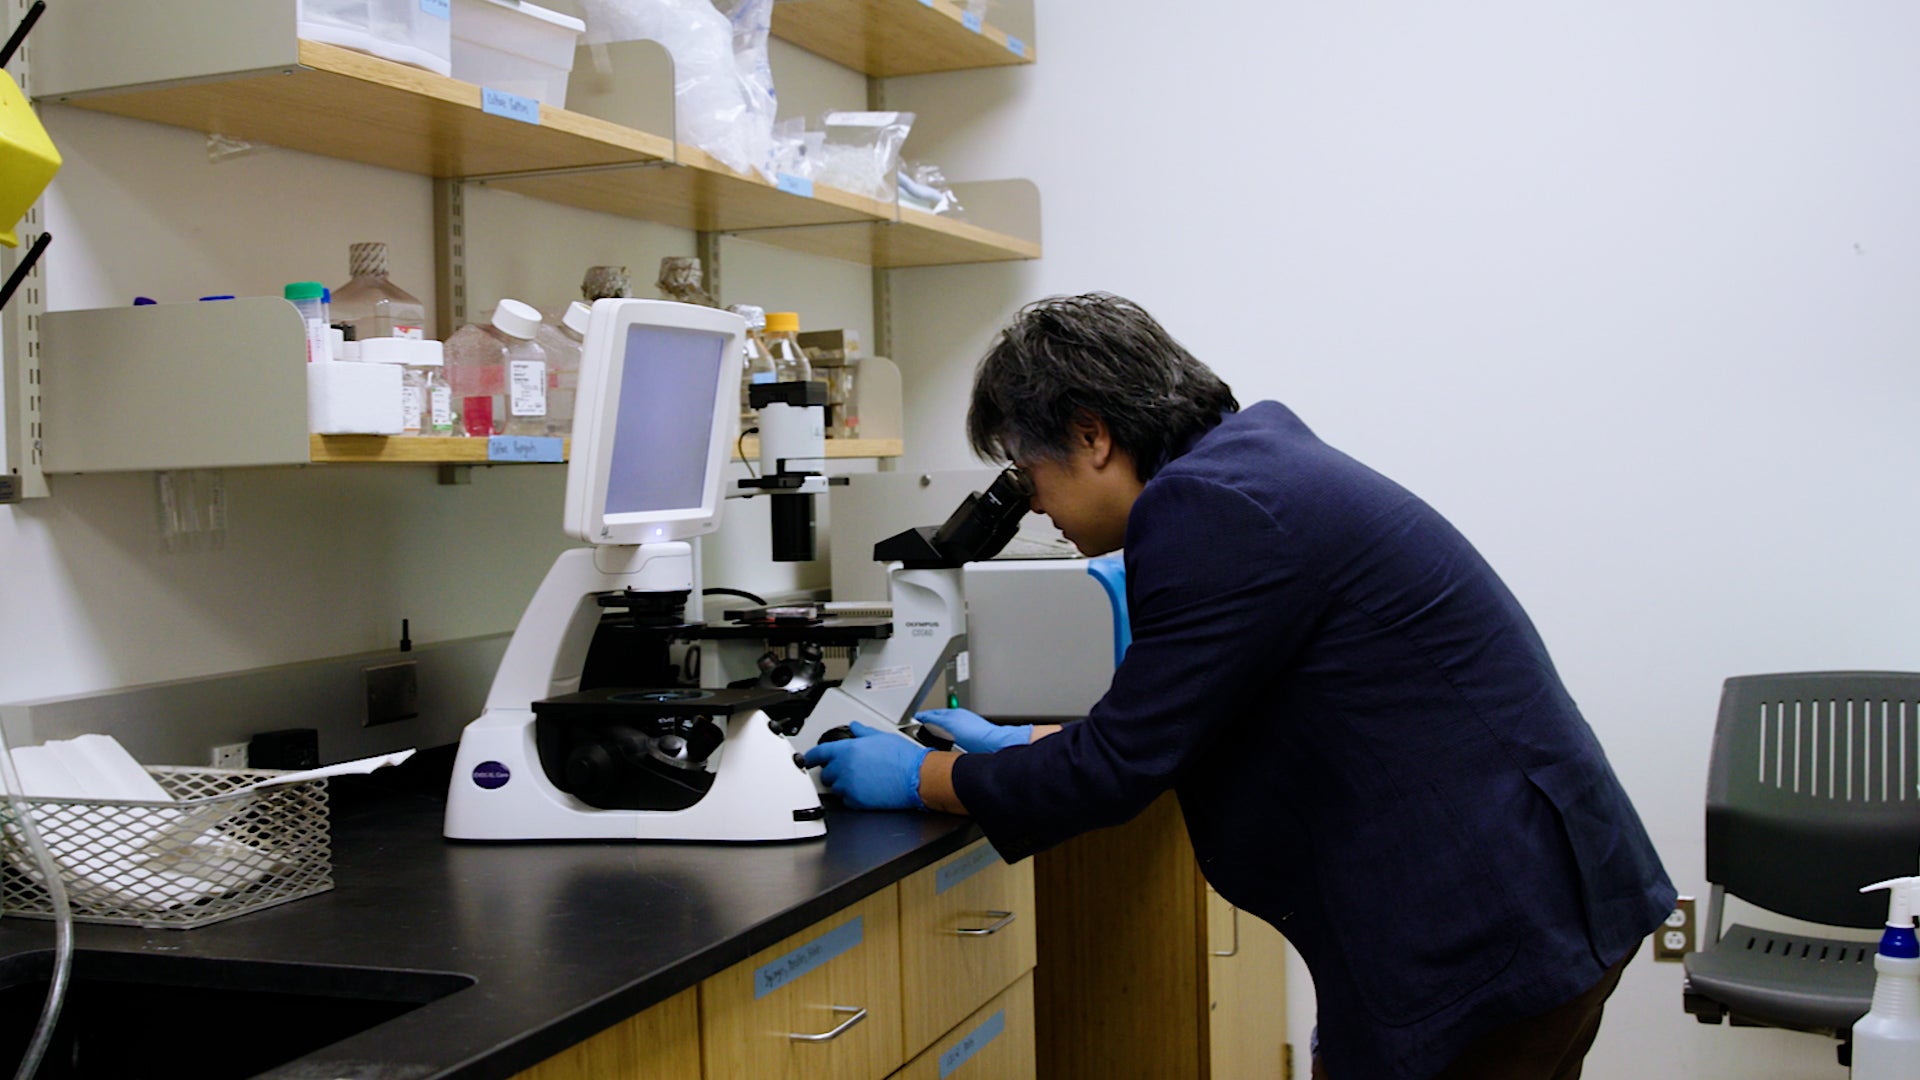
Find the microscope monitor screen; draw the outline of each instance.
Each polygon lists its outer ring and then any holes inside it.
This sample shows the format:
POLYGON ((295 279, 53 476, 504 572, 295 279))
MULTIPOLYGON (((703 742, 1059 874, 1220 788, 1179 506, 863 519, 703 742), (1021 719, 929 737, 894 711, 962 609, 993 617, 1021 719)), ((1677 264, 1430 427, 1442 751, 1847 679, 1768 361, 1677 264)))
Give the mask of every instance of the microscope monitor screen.
POLYGON ((569 535, 599 545, 627 545, 689 539, 717 528, 724 472, 737 413, 744 322, 732 313, 667 301, 611 299, 596 302, 584 342, 567 485, 565 525, 569 535))

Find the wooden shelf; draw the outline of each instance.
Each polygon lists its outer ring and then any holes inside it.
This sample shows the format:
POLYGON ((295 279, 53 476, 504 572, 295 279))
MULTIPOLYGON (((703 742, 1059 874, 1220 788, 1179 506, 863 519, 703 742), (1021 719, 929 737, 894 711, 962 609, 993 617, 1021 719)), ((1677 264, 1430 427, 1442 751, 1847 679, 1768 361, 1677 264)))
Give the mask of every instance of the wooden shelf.
POLYGON ((330 45, 300 39, 297 64, 206 81, 164 83, 48 98, 73 106, 436 177, 461 177, 517 171, 535 166, 548 169, 671 162, 675 147, 670 139, 544 105, 537 125, 484 112, 480 87, 330 45))
POLYGON ((1033 44, 991 24, 973 24, 958 5, 947 0, 807 0, 803 3, 775 5, 771 30, 775 36, 874 78, 1033 63, 1033 44))
MULTIPOLYGON (((310 435, 311 462, 318 464, 374 463, 457 464, 462 465, 511 464, 488 462, 487 440, 477 438, 419 436, 338 435, 310 435)), ((827 443, 827 458, 832 459, 899 457, 903 452, 903 441, 899 439, 841 440, 829 439, 827 443)), ((746 457, 757 460, 759 440, 748 437, 742 448, 746 457)))
MULTIPOLYGON (((582 113, 542 105, 538 125, 489 114, 482 108, 481 87, 340 48, 300 39, 297 63, 209 78, 49 95, 47 101, 434 177, 474 180, 539 199, 701 231, 756 233, 760 230, 803 231, 830 225, 839 236, 768 236, 767 242, 883 267, 933 265, 1038 258, 1039 244, 1014 235, 949 221, 829 187, 813 186, 811 195, 791 192, 756 175, 738 173, 699 150, 657 135, 582 113)), ((893 0, 924 13, 917 0, 893 0)))

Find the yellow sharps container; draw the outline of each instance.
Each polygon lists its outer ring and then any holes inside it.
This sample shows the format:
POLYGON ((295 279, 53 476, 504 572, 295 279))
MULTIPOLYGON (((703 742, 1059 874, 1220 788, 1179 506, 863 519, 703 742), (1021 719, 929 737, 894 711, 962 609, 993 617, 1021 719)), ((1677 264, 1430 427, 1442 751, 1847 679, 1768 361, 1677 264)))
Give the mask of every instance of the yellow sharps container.
POLYGON ((33 205, 60 167, 61 157, 23 94, 8 73, 0 70, 0 244, 10 247, 19 246, 14 227, 33 205))

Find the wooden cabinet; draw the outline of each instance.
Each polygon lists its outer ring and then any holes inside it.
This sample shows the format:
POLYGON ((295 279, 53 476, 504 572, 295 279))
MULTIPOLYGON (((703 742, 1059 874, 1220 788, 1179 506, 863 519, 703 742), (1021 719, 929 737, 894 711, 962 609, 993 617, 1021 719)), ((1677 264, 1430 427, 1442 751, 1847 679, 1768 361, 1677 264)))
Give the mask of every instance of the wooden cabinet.
POLYGON ((1284 968, 1279 935, 1250 915, 1238 914, 1240 950, 1230 956, 1233 928, 1232 908, 1211 894, 1200 874, 1176 800, 1169 792, 1129 824, 1081 836, 1035 858, 1039 949, 1035 983, 1039 1074, 1053 1080, 1183 1077, 1262 1077, 1282 1075, 1259 1070, 1285 1038, 1284 968))
POLYGON ((1029 971, 941 1037, 893 1076, 892 1080, 1010 1080, 1037 1075, 1033 1005, 1033 976, 1029 971))
POLYGON ((698 1078, 701 1068, 697 989, 689 989, 515 1076, 512 1080, 621 1080, 698 1078))
POLYGON ((514 1080, 870 1080, 883 1078, 1013 1080, 1036 1077, 1033 969, 1036 953, 1033 863, 1008 866, 984 840, 816 923, 683 992, 519 1074, 514 1080))
POLYGON ((700 1027, 706 1080, 880 1080, 902 1061, 899 920, 896 890, 888 888, 708 979, 700 988, 700 1027))
POLYGON ((1282 1080, 1290 1075, 1291 1063, 1287 1041, 1284 938, 1265 921, 1242 912, 1208 888, 1206 914, 1209 944, 1208 971, 1208 1039, 1212 1076, 1239 1080, 1282 1080))
POLYGON ((976 1007, 1033 969, 1036 959, 1033 877, 1031 863, 1009 867, 984 840, 900 883, 905 1053, 916 1054, 966 1019, 976 1007))

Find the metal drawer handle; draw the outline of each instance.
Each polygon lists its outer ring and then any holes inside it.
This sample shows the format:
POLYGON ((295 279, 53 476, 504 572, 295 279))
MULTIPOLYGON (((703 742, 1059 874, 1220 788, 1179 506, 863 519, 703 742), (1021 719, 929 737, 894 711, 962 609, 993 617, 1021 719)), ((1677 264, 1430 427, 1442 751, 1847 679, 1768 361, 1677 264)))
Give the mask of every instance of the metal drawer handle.
POLYGON ((799 1042, 822 1043, 834 1040, 865 1019, 869 1011, 864 1007, 834 1005, 830 1007, 835 1014, 851 1014, 848 1018, 828 1032, 816 1034, 789 1033, 790 1040, 799 1042))
POLYGON ((990 910, 984 914, 996 921, 984 927, 957 928, 952 932, 962 936, 988 936, 998 932, 1016 920, 1016 914, 1010 911, 990 910))
POLYGON ((1230 906, 1232 934, 1232 947, 1228 950, 1211 950, 1211 955, 1217 957, 1231 957, 1236 955, 1240 948, 1240 940, 1238 920, 1239 909, 1235 906, 1230 906))

